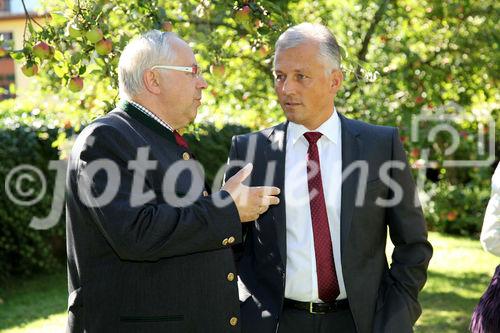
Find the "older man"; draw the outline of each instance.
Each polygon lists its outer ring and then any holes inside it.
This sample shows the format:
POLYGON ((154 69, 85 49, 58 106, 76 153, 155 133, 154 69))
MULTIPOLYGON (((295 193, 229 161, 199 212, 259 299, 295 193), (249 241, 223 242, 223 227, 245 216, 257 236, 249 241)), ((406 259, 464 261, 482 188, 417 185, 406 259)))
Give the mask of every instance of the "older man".
MULTIPOLYGON (((281 204, 270 209, 253 223, 243 225, 244 244, 236 247, 242 322, 242 332, 301 332, 356 332, 361 333, 378 332, 397 333, 410 332, 421 311, 417 297, 426 280, 426 270, 432 253, 421 208, 416 203, 414 185, 397 129, 371 125, 347 118, 336 110, 334 101, 344 79, 340 67, 340 52, 335 38, 327 28, 321 25, 305 23, 289 28, 277 40, 274 68, 276 94, 288 121, 260 132, 233 137, 230 160, 246 160, 255 163, 250 185, 273 185, 282 189, 281 204), (388 227, 394 247, 390 269, 385 254, 388 227)), ((237 168, 230 168, 227 175, 232 175, 237 168)))
POLYGON ((276 188, 248 188, 240 183, 251 173, 251 165, 229 180, 220 191, 210 195, 204 185, 204 180, 187 144, 177 130, 184 127, 195 118, 206 83, 201 76, 192 49, 173 33, 150 31, 131 42, 123 51, 118 68, 120 94, 124 99, 116 109, 87 126, 77 139, 70 158, 67 182, 67 242, 69 283, 68 330, 72 332, 239 332, 239 308, 233 256, 230 246, 241 241, 241 223, 253 220, 278 201, 276 188))

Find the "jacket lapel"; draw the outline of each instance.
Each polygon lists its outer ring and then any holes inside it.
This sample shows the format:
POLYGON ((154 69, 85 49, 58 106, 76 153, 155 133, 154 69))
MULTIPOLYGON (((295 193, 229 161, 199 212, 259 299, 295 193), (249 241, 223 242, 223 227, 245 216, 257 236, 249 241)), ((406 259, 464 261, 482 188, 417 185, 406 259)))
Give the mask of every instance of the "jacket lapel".
MULTIPOLYGON (((341 197, 341 252, 343 257, 345 252, 345 248, 347 243, 351 225, 359 176, 359 169, 357 168, 342 182, 341 197)), ((342 167, 343 179, 345 170, 353 163, 359 160, 360 153, 362 146, 359 137, 359 133, 355 127, 355 123, 339 113, 341 124, 342 150, 342 167)))
POLYGON ((277 241, 284 270, 286 266, 286 210, 284 181, 285 171, 286 141, 286 133, 288 125, 288 122, 284 122, 272 128, 268 136, 269 143, 264 151, 264 155, 269 167, 275 171, 269 173, 275 177, 272 181, 265 180, 266 185, 271 184, 281 189, 279 197, 280 201, 280 205, 271 206, 269 210, 274 224, 276 228, 277 241))

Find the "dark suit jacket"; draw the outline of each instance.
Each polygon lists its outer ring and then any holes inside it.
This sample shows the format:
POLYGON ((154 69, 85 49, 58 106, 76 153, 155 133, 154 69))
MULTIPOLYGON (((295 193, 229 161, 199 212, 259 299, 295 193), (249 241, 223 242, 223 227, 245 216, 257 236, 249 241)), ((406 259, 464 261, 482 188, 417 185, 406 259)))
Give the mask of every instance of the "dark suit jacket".
MULTIPOLYGON (((231 235, 237 242, 241 242, 241 226, 237 209, 229 197, 230 204, 223 208, 217 208, 214 203, 214 197, 226 198, 230 195, 224 191, 208 196, 202 195, 203 185, 193 196, 194 204, 181 208, 172 197, 173 192, 179 196, 186 194, 195 178, 201 178, 199 173, 182 172, 178 178, 168 177, 161 188, 165 173, 176 161, 182 167, 193 160, 184 161, 186 151, 175 143, 173 134, 126 102, 116 109, 86 127, 78 137, 69 160, 67 182, 67 242, 69 282, 68 329, 72 332, 239 332, 239 324, 230 325, 230 318, 239 316, 239 308, 236 279, 229 281, 228 274, 235 271, 233 254, 226 241, 231 235), (100 159, 107 159, 117 166, 113 176, 121 177, 119 185, 110 185, 109 189, 118 190, 112 201, 101 207, 90 208, 82 202, 82 195, 78 195, 78 181, 84 182, 92 163, 100 159), (139 169, 145 174, 144 192, 152 190, 157 197, 144 204, 133 207, 130 202, 133 173, 128 162, 136 159, 139 147, 149 147, 149 159, 158 162, 154 170, 139 169), (170 195, 168 200, 164 200, 164 194, 170 195)), ((108 178, 105 172, 98 171, 90 184, 92 194, 97 198, 105 189, 108 178)))
MULTIPOLYGON (((397 129, 371 125, 358 121, 348 119, 340 114, 342 138, 342 168, 344 172, 352 162, 367 161, 369 166, 368 177, 362 178, 358 168, 346 178, 342 185, 341 206, 341 248, 343 277, 352 314, 359 333, 377 332, 400 333, 409 332, 422 311, 416 297, 426 281, 426 270, 432 254, 432 247, 428 241, 425 223, 421 208, 414 205, 415 187, 397 129), (391 198, 391 188, 379 178, 379 168, 385 161, 404 161, 404 169, 391 169, 389 176, 405 190, 402 201, 394 207, 384 208, 375 204, 376 197, 391 198), (395 247, 390 269, 385 255, 387 227, 395 247), (361 181, 367 182, 363 206, 354 207, 358 186, 361 181)), ((242 332, 275 332, 283 304, 286 275, 286 226, 284 176, 287 122, 259 132, 234 137, 230 153, 230 161, 246 160, 255 164, 250 185, 273 185, 281 188, 280 204, 272 207, 255 222, 244 225, 244 243, 234 248, 237 258, 240 292, 242 324, 242 332), (271 168, 275 168, 274 177, 269 177, 271 168), (256 153, 252 153, 252 146, 256 147, 256 153)), ((226 177, 233 175, 238 169, 234 167, 228 170, 226 177)))

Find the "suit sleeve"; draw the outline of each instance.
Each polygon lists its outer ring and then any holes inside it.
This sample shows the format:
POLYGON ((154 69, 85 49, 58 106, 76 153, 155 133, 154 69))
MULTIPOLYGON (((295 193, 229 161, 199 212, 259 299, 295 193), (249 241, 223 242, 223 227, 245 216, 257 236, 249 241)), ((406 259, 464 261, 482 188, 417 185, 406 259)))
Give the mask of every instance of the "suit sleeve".
MULTIPOLYGON (((238 153, 239 147, 238 140, 238 136, 233 136, 228 158, 226 169, 226 172, 224 176, 224 183, 238 172, 242 168, 243 167, 236 162, 240 162, 241 157, 238 153), (233 167, 232 164, 237 164, 233 167)), ((238 262, 241 258, 243 254, 244 248, 244 243, 249 231, 250 226, 249 223, 242 223, 242 242, 232 246, 232 249, 235 257, 235 261, 238 262)))
MULTIPOLYGON (((236 242, 241 242, 241 228, 236 206, 227 192, 221 191, 206 197, 200 197, 188 206, 177 207, 154 199, 142 205, 132 205, 130 200, 133 177, 133 171, 128 169, 128 162, 136 158, 137 148, 132 142, 112 126, 100 126, 95 128, 91 134, 93 141, 93 145, 84 145, 79 155, 75 157, 77 174, 76 179, 79 191, 87 185, 89 192, 81 191, 80 198, 85 200, 90 219, 97 227, 121 259, 140 261, 153 261, 162 258, 224 248, 223 240, 232 236, 236 242), (114 176, 115 180, 111 181, 112 177, 104 172, 90 172, 91 165, 101 163, 104 159, 115 166, 113 170, 118 172, 114 176), (93 202, 109 189, 117 191, 108 203, 93 206, 93 202), (225 201, 226 205, 219 205, 218 199, 225 201)), ((146 182, 144 192, 151 190, 150 185, 146 182)))
MULTIPOLYGON (((395 247, 392 254, 392 262, 386 282, 389 286, 385 294, 384 311, 378 314, 378 325, 391 325, 391 313, 398 313, 403 305, 408 309, 408 319, 412 326, 421 314, 421 308, 418 302, 418 294, 426 282, 428 265, 432 254, 432 247, 427 238, 426 224, 420 204, 416 195, 416 189, 402 144, 400 140, 398 130, 394 129, 392 140, 392 160, 404 164, 404 169, 393 168, 391 177, 394 182, 400 185, 403 190, 402 200, 397 204, 389 208, 386 216, 391 239, 395 247)), ((391 330, 386 326, 385 329, 376 329, 375 331, 389 332, 391 330)), ((394 321, 395 325, 401 325, 394 321)))

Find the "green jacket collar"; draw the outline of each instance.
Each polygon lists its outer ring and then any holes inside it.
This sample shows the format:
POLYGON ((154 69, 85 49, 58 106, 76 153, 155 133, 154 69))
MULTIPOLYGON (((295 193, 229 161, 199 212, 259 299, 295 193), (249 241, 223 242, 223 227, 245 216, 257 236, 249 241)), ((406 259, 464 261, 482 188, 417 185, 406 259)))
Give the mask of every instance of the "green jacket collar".
POLYGON ((175 136, 174 138, 173 132, 163 126, 155 120, 142 112, 138 109, 132 104, 126 100, 122 100, 118 103, 117 107, 127 113, 131 117, 150 129, 155 132, 159 135, 176 144, 175 136))

